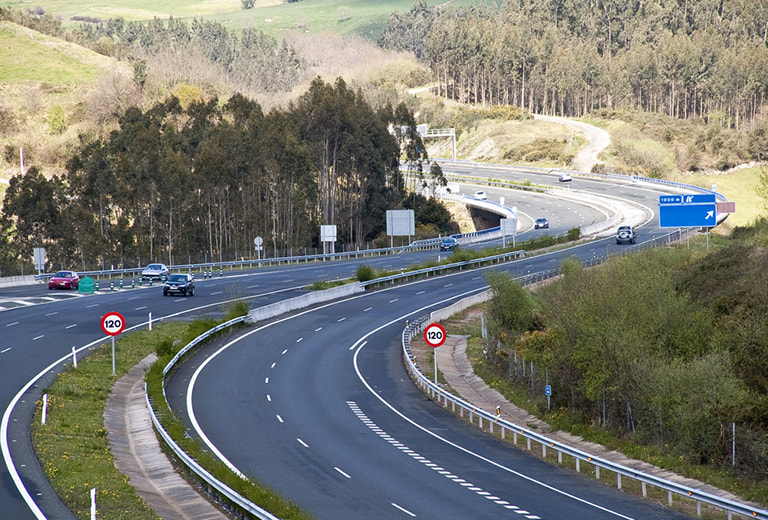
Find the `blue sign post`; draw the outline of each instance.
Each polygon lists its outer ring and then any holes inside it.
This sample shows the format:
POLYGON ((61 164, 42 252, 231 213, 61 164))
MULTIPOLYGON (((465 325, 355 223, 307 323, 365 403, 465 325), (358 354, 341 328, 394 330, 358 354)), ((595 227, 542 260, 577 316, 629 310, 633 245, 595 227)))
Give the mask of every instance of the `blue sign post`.
POLYGON ((686 195, 664 195, 659 197, 659 209, 660 227, 714 227, 716 223, 716 202, 714 194, 698 194, 686 195))

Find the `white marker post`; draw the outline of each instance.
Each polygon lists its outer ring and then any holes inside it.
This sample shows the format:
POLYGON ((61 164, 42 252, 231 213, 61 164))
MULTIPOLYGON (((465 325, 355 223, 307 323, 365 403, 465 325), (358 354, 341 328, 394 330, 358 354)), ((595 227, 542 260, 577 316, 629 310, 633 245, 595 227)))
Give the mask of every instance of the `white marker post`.
POLYGON ((77 368, 77 364, 76 347, 74 346, 72 347, 73 365, 75 369, 77 368))
POLYGON ((43 395, 42 412, 42 424, 44 425, 46 424, 47 410, 47 405, 48 395, 47 393, 43 395))
POLYGON ((97 518, 96 495, 96 488, 92 488, 90 491, 91 506, 90 511, 90 520, 96 520, 97 518))

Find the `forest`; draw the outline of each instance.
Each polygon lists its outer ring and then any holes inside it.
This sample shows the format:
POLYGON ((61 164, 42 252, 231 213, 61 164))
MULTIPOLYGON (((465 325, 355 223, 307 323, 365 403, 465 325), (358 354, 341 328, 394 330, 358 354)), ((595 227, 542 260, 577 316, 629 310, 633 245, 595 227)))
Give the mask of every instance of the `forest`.
POLYGON ((409 13, 394 13, 377 42, 385 48, 412 51, 431 67, 434 83, 441 95, 463 102, 481 104, 511 104, 535 112, 576 118, 600 108, 628 108, 661 113, 678 118, 703 118, 720 126, 738 128, 763 119, 762 111, 768 87, 768 5, 760 1, 716 0, 633 1, 627 0, 507 0, 499 6, 482 4, 469 8, 443 9, 429 8, 423 0, 417 0, 409 13))
MULTIPOLYGON (((418 227, 434 235, 457 231, 449 213, 435 201, 408 195, 399 162, 404 157, 413 173, 424 176, 422 161, 427 158, 412 116, 403 104, 374 111, 359 91, 351 90, 341 78, 331 85, 317 78, 306 93, 288 107, 264 113, 258 103, 236 94, 220 105, 216 98, 184 107, 174 97, 145 111, 135 107, 127 110, 108 139, 88 142, 68 162, 66 175, 47 178, 35 167, 12 178, 5 195, 1 221, 3 266, 14 266, 18 258, 28 257, 33 247, 45 247, 54 269, 76 265, 82 270, 165 261, 170 264, 231 260, 251 256, 253 237, 262 236, 269 257, 317 253, 320 224, 335 223, 341 248, 366 248, 384 233, 387 209, 408 208, 416 210, 418 227), (399 129, 390 133, 390 125, 399 129)), ((425 174, 440 183, 441 170, 434 166, 425 174)))
POLYGON ((510 381, 537 412, 563 427, 574 424, 588 425, 639 446, 653 447, 657 465, 667 456, 675 459, 674 468, 701 465, 734 470, 736 475, 764 483, 768 464, 768 377, 768 329, 763 318, 768 311, 768 299, 765 294, 768 259, 764 246, 768 232, 768 222, 763 219, 751 228, 738 228, 712 252, 683 247, 651 250, 607 262, 598 269, 587 269, 574 259, 562 263, 562 279, 533 291, 523 287, 503 273, 488 276, 493 296, 487 309, 486 321, 488 329, 487 356, 484 363, 496 377, 510 381), (552 388, 551 409, 541 395, 545 378, 552 388))

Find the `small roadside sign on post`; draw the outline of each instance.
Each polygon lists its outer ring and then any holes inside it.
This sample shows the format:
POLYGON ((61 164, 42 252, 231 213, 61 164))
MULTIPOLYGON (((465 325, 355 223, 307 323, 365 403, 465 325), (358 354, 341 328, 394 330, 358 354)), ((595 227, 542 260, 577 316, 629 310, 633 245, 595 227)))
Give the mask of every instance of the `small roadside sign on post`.
POLYGON ((440 325, 436 323, 432 323, 425 328, 424 335, 426 343, 434 348, 441 346, 445 341, 446 337, 446 333, 444 328, 440 325))
MULTIPOLYGON (((446 331, 442 326, 436 323, 432 323, 425 328, 424 333, 424 337, 427 344, 434 348, 436 348, 444 344, 446 337, 446 331)), ((438 383, 438 379, 437 374, 438 374, 437 363, 437 354, 435 351, 434 356, 435 377, 434 378, 435 385, 438 383)))
POLYGON ((119 335, 125 328, 125 319, 119 312, 109 312, 102 317, 101 323, 101 327, 104 332, 112 337, 112 375, 115 375, 115 336, 119 335))

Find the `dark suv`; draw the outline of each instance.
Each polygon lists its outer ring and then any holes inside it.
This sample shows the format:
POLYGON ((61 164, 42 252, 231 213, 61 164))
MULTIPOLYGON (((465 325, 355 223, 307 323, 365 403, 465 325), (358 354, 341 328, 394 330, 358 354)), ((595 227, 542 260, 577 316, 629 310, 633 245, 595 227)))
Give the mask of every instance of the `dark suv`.
POLYGON ((446 237, 441 241, 440 246, 440 251, 454 250, 457 247, 458 243, 456 239, 452 237, 446 237))
POLYGON ((178 293, 185 296, 193 296, 195 287, 194 276, 190 274, 173 274, 168 277, 163 286, 163 295, 166 296, 173 293, 178 293))

